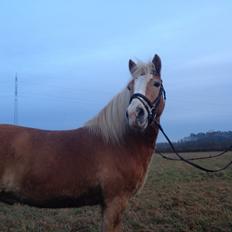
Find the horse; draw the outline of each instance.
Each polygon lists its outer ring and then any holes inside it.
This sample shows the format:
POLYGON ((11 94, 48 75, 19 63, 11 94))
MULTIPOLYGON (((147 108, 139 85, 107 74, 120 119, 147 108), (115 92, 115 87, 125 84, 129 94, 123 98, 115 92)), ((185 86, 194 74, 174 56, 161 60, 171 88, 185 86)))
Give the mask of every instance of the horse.
POLYGON ((0 125, 0 201, 10 204, 19 203, 41 208, 58 208, 79 207, 89 205, 100 205, 102 210, 102 217, 101 232, 118 232, 122 230, 121 221, 122 215, 126 208, 129 200, 143 187, 154 150, 154 146, 159 130, 157 126, 164 108, 165 103, 163 93, 164 91, 161 78, 161 58, 156 54, 150 62, 146 63, 129 60, 129 69, 131 78, 126 87, 111 100, 98 114, 81 127, 77 129, 56 131, 45 130, 5 124, 0 125))

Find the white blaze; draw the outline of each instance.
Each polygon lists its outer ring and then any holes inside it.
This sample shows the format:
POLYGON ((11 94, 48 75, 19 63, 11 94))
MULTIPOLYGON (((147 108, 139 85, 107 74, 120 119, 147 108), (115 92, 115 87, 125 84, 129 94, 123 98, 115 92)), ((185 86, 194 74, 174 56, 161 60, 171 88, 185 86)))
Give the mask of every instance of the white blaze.
POLYGON ((144 75, 145 76, 140 76, 136 78, 135 77, 134 89, 134 93, 139 93, 145 95, 147 84, 150 79, 149 77, 148 79, 148 77, 144 75))
MULTIPOLYGON (((129 124, 133 126, 133 125, 136 121, 137 109, 139 108, 143 108, 145 113, 144 118, 148 118, 148 113, 141 101, 136 98, 134 98, 130 104, 127 110, 129 117, 129 124)), ((147 85, 150 80, 151 80, 152 76, 153 75, 144 75, 136 78, 135 77, 134 84, 134 94, 138 93, 144 95, 145 97, 147 85)), ((145 120, 143 127, 146 128, 146 124, 147 122, 145 120)))
MULTIPOLYGON (((134 94, 137 93, 139 93, 145 96, 146 92, 147 85, 150 80, 151 80, 152 76, 153 75, 142 75, 144 76, 140 76, 136 78, 135 77, 134 88, 134 94)), ((134 98, 131 103, 129 107, 130 109, 130 111, 134 111, 134 113, 136 109, 138 106, 142 107, 140 106, 144 107, 141 102, 141 101, 137 100, 139 99, 134 98)))

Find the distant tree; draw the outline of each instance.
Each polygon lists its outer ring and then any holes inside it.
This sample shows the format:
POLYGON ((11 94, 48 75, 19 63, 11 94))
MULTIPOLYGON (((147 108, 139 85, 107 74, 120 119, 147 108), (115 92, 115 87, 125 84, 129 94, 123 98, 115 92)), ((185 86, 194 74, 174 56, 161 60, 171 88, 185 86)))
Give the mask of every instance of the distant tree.
MULTIPOLYGON (((221 131, 209 131, 205 133, 201 132, 197 134, 191 133, 189 136, 182 139, 174 143, 174 145, 177 151, 182 152, 203 151, 215 151, 224 150, 231 146, 232 144, 232 131, 223 132, 221 131)), ((161 151, 162 152, 172 152, 172 151, 168 143, 158 143, 157 146, 157 150, 161 151)))

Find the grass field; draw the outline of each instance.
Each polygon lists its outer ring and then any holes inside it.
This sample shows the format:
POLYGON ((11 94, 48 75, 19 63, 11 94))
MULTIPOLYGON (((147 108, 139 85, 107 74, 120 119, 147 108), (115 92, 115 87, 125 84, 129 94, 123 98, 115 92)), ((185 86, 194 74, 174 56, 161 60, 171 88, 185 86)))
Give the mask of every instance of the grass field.
MULTIPOLYGON (((223 232, 232 231, 232 167, 226 171, 214 174, 208 174, 197 170, 181 162, 173 161, 167 161, 155 155, 152 163, 147 181, 142 192, 131 200, 129 207, 125 213, 123 221, 125 232, 164 232, 175 231, 179 232, 183 231, 206 232, 223 232)), ((38 232, 63 231, 95 232, 99 231, 100 223, 100 211, 99 207, 87 207, 75 209, 64 209, 58 210, 38 209, 30 207, 18 205, 10 206, 0 203, 0 231, 34 231, 38 232)), ((232 151, 227 155, 213 160, 201 161, 200 163, 208 167, 215 168, 221 166, 232 158, 232 151)), ((205 155, 203 153, 190 153, 185 156, 205 155)))

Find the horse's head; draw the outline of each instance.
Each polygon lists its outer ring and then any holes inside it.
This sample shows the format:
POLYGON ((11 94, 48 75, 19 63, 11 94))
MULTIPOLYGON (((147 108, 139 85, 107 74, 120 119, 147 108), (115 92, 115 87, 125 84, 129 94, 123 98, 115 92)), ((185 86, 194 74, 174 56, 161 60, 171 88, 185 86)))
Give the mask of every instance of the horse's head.
POLYGON ((129 69, 132 76, 132 80, 128 83, 128 88, 131 94, 130 102, 126 112, 126 114, 128 121, 130 127, 136 129, 143 131, 156 119, 158 119, 162 112, 164 107, 164 103, 165 93, 160 75, 161 71, 161 61, 158 55, 155 55, 151 63, 146 64, 140 63, 137 64, 131 60, 129 60, 129 69))

